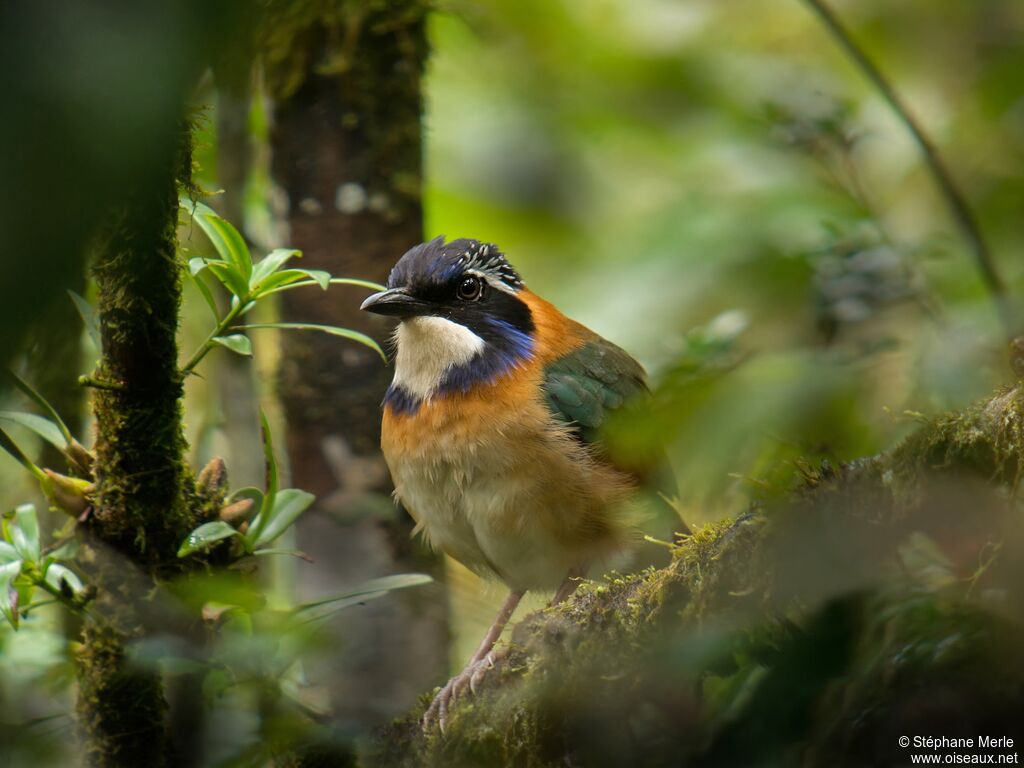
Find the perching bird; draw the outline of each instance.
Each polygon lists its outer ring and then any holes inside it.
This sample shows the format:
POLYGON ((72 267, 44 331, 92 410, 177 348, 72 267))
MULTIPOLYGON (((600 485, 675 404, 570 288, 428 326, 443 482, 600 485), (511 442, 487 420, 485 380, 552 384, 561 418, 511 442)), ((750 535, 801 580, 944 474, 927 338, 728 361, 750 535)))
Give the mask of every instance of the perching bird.
POLYGON ((636 473, 615 465, 603 449, 598 430, 608 413, 646 390, 643 369, 627 352, 567 317, 525 287, 519 275, 495 245, 463 238, 447 243, 440 237, 409 250, 391 271, 387 290, 370 296, 362 305, 363 310, 401 318, 396 331, 395 374, 383 402, 382 449, 394 481, 395 493, 430 544, 476 572, 498 577, 510 587, 509 597, 466 668, 444 686, 425 715, 426 726, 437 720, 443 730, 450 702, 468 686, 473 688, 491 662, 490 652, 526 590, 556 590, 553 604, 570 596, 590 565, 606 559, 627 545, 635 533, 628 510, 637 482, 636 473))

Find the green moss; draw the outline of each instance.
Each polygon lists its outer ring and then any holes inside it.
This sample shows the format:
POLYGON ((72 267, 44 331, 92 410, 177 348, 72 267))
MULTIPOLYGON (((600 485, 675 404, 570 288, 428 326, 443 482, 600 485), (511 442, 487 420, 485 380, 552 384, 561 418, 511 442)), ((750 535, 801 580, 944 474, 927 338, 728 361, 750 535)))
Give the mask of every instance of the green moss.
POLYGON ((130 193, 107 227, 93 267, 98 290, 103 351, 96 378, 109 385, 92 390, 96 425, 95 463, 96 499, 79 564, 99 590, 94 617, 86 625, 78 667, 79 695, 77 708, 88 764, 98 766, 161 766, 169 761, 165 721, 166 709, 160 677, 151 671, 131 668, 125 655, 125 642, 143 633, 142 606, 151 599, 153 583, 110 551, 115 549, 153 578, 183 567, 176 554, 180 542, 208 511, 213 500, 200 498, 186 461, 182 417, 183 382, 178 367, 177 327, 181 297, 181 271, 177 256, 178 184, 188 186, 192 167, 189 125, 183 121, 176 147, 167 152, 166 163, 130 193))
POLYGON ((476 697, 455 705, 445 734, 423 735, 417 722, 428 702, 386 730, 364 762, 374 766, 606 766, 633 764, 800 764, 799 755, 824 757, 803 764, 857 765, 877 763, 864 724, 894 744, 897 735, 885 731, 902 717, 909 732, 930 732, 927 724, 908 725, 919 711, 948 702, 961 719, 1006 730, 998 714, 1018 710, 1024 694, 1024 670, 1012 649, 1024 640, 1020 627, 997 619, 969 599, 979 577, 1004 601, 1019 599, 1019 571, 1011 568, 994 582, 998 568, 985 566, 969 583, 958 578, 937 542, 948 536, 955 553, 967 542, 996 542, 1013 520, 1006 492, 1019 484, 1024 428, 1021 389, 1015 386, 961 412, 935 418, 889 452, 838 468, 807 469, 803 486, 762 512, 700 529, 674 547, 671 565, 584 586, 567 604, 526 616, 512 631, 510 652, 476 697), (976 502, 969 510, 955 503, 940 514, 936 505, 954 488, 970 488, 976 502), (907 541, 927 542, 924 549, 907 556, 907 541), (993 503, 987 506, 976 493, 988 486, 993 503), (907 564, 918 558, 920 573, 907 564))
POLYGON ((114 217, 93 268, 98 288, 103 352, 97 378, 118 384, 117 388, 95 389, 97 502, 91 523, 100 537, 155 570, 174 563, 177 546, 198 519, 191 474, 183 459, 187 447, 182 429, 182 381, 178 369, 177 325, 181 295, 181 274, 177 256, 178 183, 192 172, 188 130, 182 130, 181 143, 172 163, 162 169, 160 178, 138 191, 114 217))
POLYGON ((84 763, 95 768, 137 768, 141 766, 156 768, 168 764, 168 748, 164 719, 167 708, 158 674, 130 668, 125 657, 125 636, 111 628, 89 625, 83 635, 83 649, 79 652, 78 702, 78 727, 84 734, 85 756, 84 763))

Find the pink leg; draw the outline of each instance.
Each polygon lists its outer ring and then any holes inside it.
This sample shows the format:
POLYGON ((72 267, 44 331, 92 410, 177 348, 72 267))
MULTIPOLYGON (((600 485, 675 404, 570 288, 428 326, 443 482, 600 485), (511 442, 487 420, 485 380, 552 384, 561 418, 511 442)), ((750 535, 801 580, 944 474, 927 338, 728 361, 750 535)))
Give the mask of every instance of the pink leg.
POLYGON ((491 626, 488 630, 476 652, 469 663, 471 665, 485 658, 499 638, 504 629, 525 593, 525 591, 511 591, 491 626))
POLYGON ((431 728, 435 721, 444 732, 450 703, 467 687, 482 678, 481 669, 488 663, 491 651, 524 595, 524 591, 511 591, 494 621, 488 630, 476 652, 461 673, 450 679, 435 697, 423 717, 424 730, 431 728))
POLYGON ((570 597, 577 589, 587 571, 587 566, 581 564, 570 569, 565 578, 557 590, 548 607, 556 606, 570 597))

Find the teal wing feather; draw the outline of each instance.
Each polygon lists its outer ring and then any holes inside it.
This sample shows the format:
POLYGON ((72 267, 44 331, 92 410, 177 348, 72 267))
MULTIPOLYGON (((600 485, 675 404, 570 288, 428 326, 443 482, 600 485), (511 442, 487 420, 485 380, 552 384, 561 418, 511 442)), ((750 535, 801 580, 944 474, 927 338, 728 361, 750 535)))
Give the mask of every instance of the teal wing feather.
MULTIPOLYGON (((556 419, 570 426, 581 443, 595 448, 595 456, 610 463, 633 477, 648 490, 670 498, 677 494, 676 481, 666 456, 661 452, 639 466, 634 462, 627 462, 631 466, 623 466, 605 451, 601 438, 601 428, 610 414, 632 399, 649 395, 643 368, 625 350, 602 338, 597 336, 567 355, 547 365, 544 371, 544 388, 548 408, 556 419)), ((659 505, 657 519, 647 526, 661 538, 671 539, 675 531, 690 532, 686 525, 668 505, 659 505)))
POLYGON ((647 393, 643 368, 623 349, 600 337, 595 337, 565 356, 547 365, 544 372, 544 386, 548 408, 557 419, 571 426, 580 440, 586 444, 600 446, 600 431, 609 413, 619 408, 630 399, 647 393))

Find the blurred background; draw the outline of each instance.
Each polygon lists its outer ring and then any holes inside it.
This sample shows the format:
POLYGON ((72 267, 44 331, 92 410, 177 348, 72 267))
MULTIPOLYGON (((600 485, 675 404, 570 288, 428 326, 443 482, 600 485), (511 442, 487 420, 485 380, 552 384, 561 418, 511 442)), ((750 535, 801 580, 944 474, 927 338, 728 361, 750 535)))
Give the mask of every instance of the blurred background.
MULTIPOLYGON (((304 248, 309 268, 329 261, 334 274, 380 280, 407 247, 440 234, 497 242, 534 292, 635 355, 649 371, 657 408, 621 436, 634 444, 667 446, 679 481, 678 510, 691 526, 721 520, 794 486, 805 466, 870 456, 900 441, 926 415, 959 408, 1010 381, 1005 330, 975 258, 906 127, 805 3, 756 0, 447 0, 426 14, 422 91, 422 141, 405 135, 410 154, 358 160, 359 142, 331 138, 362 105, 341 82, 376 57, 409 63, 408 40, 383 26, 340 62, 330 57, 354 7, 364 20, 385 12, 373 3, 273 3, 268 26, 245 9, 203 21, 188 3, 107 16, 63 8, 6 10, 5 107, 0 174, 5 357, 30 374, 89 432, 77 375, 92 371, 97 355, 62 288, 91 295, 83 265, 92 221, 130 178, 145 174, 146 143, 186 100, 197 128, 195 178, 218 210, 244 232, 256 255, 284 245, 304 248), (374 169, 387 165, 393 200, 373 188, 374 169), (304 32, 285 47, 275 36, 293 22, 304 32), (198 48, 214 51, 204 72, 188 60, 198 48), (381 231, 350 222, 377 216, 381 231), (319 108, 341 92, 341 107, 319 108), (140 60, 138 79, 124 75, 140 60)), ((392 503, 373 435, 389 370, 334 338, 307 343, 266 333, 255 338, 255 362, 217 359, 215 372, 187 385, 186 419, 194 465, 225 455, 234 487, 261 480, 255 401, 269 407, 292 466, 292 484, 316 492, 319 504, 298 526, 293 543, 317 562, 284 560, 267 569, 268 588, 282 601, 308 599, 387 572, 425 570, 438 583, 373 602, 330 625, 331 639, 309 652, 300 676, 308 706, 356 735, 399 714, 468 657, 504 594, 450 562, 442 563, 408 539, 409 521, 392 503)), ((1014 0, 834 1, 834 9, 902 97, 943 158, 974 213, 1010 297, 1021 295, 1024 239, 1024 5, 1014 0)), ((0 629, 0 727, 70 737, 72 680, 62 617, 53 609, 15 632, 0 629)), ((366 291, 340 289, 265 312, 264 320, 329 314, 384 341, 389 330, 354 312, 366 291)), ((16 463, 0 455, 0 507, 7 509, 38 494, 16 463)), ((183 350, 196 346, 208 331, 201 298, 187 286, 181 332, 183 350)), ((223 754, 252 736, 254 715, 236 712, 223 754)), ((184 226, 180 242, 192 254, 209 248, 184 226)), ((55 765, 69 758, 60 737, 46 747, 55 765)), ((21 444, 32 447, 33 435, 10 428, 21 444)), ((3 408, 24 405, 8 393, 3 408)), ((365 114, 389 116, 375 103, 365 114)))

